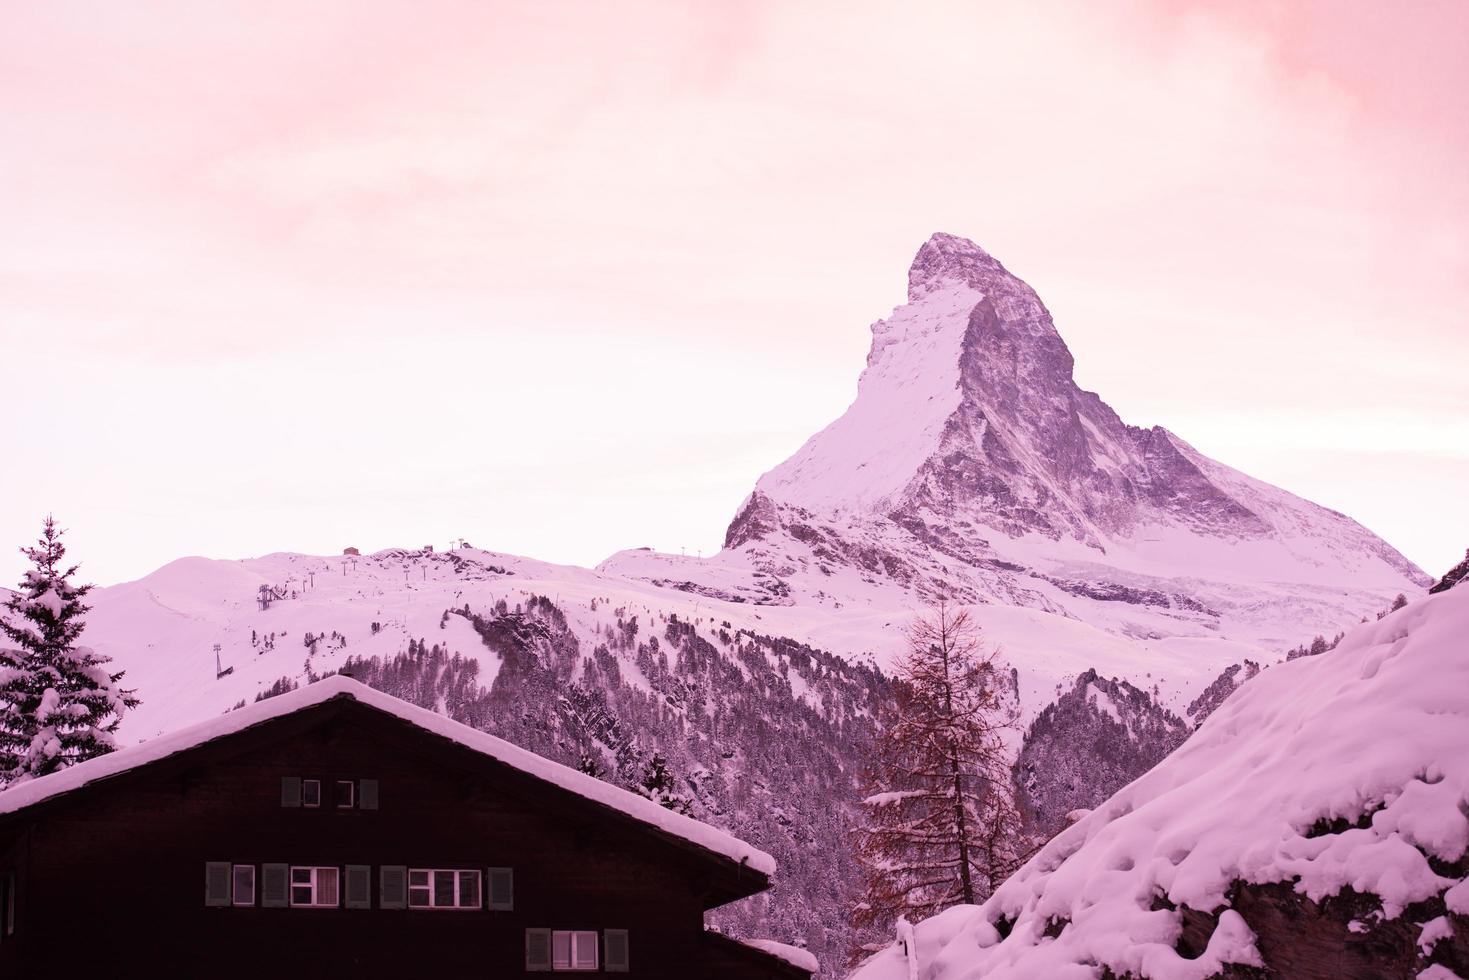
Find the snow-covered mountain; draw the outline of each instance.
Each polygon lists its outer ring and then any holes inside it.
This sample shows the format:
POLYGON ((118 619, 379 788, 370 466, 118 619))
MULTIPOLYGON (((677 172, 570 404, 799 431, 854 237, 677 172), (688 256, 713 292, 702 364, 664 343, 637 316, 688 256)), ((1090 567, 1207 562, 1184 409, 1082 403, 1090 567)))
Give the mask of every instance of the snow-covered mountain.
POLYGON ((785 463, 763 477, 730 526, 725 550, 708 559, 629 550, 590 570, 466 547, 447 551, 388 549, 362 556, 273 555, 236 561, 183 558, 138 581, 96 590, 84 642, 114 659, 144 702, 122 725, 123 742, 153 737, 351 663, 366 681, 567 763, 588 752, 624 785, 654 751, 667 757, 696 814, 775 855, 782 866, 774 894, 729 925, 805 945, 831 966, 844 960, 854 938, 844 914, 855 869, 844 845, 868 740, 893 699, 883 669, 902 646, 904 626, 938 593, 959 599, 1015 671, 1022 723, 1029 726, 1053 700, 1065 702, 1033 731, 1032 757, 1067 758, 1070 772, 1097 772, 1074 741, 1081 732, 1092 747, 1132 742, 1096 785, 1034 783, 1036 812, 1097 800, 1177 743, 1196 698, 1215 704, 1235 685, 1230 664, 1269 664, 1315 634, 1331 636, 1429 581, 1397 552, 1354 522, 1208 460, 1164 429, 1134 429, 1073 382, 1071 357, 1035 293, 972 243, 939 234, 922 247, 909 275, 909 303, 873 327, 874 344, 853 406, 785 463))
POLYGON ((910 594, 910 603, 942 592, 969 601, 1020 606, 1071 617, 1126 636, 1222 636, 1267 645, 1290 644, 1306 630, 1345 626, 1401 591, 1413 592, 1430 582, 1421 570, 1357 522, 1214 462, 1162 427, 1140 428, 1124 424, 1099 396, 1075 385, 1072 357, 1036 292, 972 242, 939 233, 922 246, 909 272, 908 303, 872 327, 873 341, 856 399, 843 415, 761 479, 728 528, 725 551, 708 561, 636 551, 613 556, 601 569, 706 594, 763 603, 891 605, 894 585, 910 594))
POLYGON ((874 957, 853 980, 1027 980, 1038 977, 1136 976, 1158 980, 1202 980, 1207 977, 1442 978, 1469 975, 1469 650, 1469 588, 1457 588, 1418 601, 1348 633, 1336 650, 1273 667, 1244 685, 1176 752, 1053 839, 981 906, 958 906, 919 925, 907 951, 895 946, 874 957))

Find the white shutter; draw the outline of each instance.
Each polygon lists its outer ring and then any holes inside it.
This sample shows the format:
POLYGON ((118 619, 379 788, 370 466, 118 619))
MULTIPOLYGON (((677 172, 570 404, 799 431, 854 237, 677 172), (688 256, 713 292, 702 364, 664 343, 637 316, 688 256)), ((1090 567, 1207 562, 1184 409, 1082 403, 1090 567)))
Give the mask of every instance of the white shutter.
POLYGON ((403 866, 381 866, 380 871, 379 907, 385 909, 403 909, 407 907, 407 868, 403 866))
POLYGON ((281 777, 281 807, 299 808, 301 804, 301 777, 281 777))
POLYGON ((287 907, 289 903, 289 866, 285 864, 263 864, 261 870, 261 907, 287 907))
POLYGON ((379 806, 379 784, 377 779, 363 779, 358 781, 357 789, 358 799, 358 808, 365 810, 377 810, 379 806))
POLYGON ((230 906, 231 862, 206 862, 206 883, 205 906, 230 906))
POLYGON ((606 929, 603 934, 604 970, 608 972, 629 972, 629 951, 628 930, 622 929, 606 929))
POLYGON ((572 934, 568 931, 552 931, 552 965, 554 970, 569 970, 572 965, 572 934))
POLYGON ((526 959, 525 968, 527 972, 548 972, 552 970, 552 938, 550 929, 527 929, 525 934, 526 950, 526 959))
POLYGON ((513 869, 492 867, 488 869, 488 909, 494 911, 513 911, 514 906, 513 897, 513 869))
POLYGON ((346 869, 345 892, 345 907, 351 909, 360 909, 371 908, 371 888, 370 883, 371 865, 347 865, 346 869))

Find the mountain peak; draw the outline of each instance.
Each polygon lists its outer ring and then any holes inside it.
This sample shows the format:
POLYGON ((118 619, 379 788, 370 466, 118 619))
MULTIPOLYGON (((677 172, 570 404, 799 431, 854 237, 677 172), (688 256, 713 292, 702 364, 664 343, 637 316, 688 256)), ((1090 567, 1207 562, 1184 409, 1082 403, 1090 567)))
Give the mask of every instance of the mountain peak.
POLYGON ((917 301, 947 281, 958 282, 981 288, 983 283, 997 275, 1009 275, 1003 266, 982 248, 966 238, 937 231, 920 247, 909 269, 909 302, 917 301))
MULTIPOLYGON (((1077 586, 1071 561, 1102 558, 1117 566, 1106 596, 1165 596, 1169 575, 1143 590, 1139 569, 1167 566, 1191 572, 1216 560, 1236 572, 1243 565, 1262 581, 1335 582, 1324 569, 1338 569, 1348 580, 1399 589, 1428 582, 1419 569, 1355 522, 1216 463, 1164 428, 1129 427, 1098 395, 1077 387, 1072 355, 1036 292, 971 240, 939 232, 922 244, 909 270, 909 303, 872 326, 873 342, 855 399, 844 414, 765 475, 728 530, 728 549, 778 540, 789 555, 804 547, 828 570, 843 552, 868 573, 900 577, 898 554, 915 569, 936 552, 963 565, 933 571, 936 588, 954 597, 956 583, 971 582, 970 595, 1013 601, 1035 583, 998 580, 1017 568, 1056 586, 1065 597, 1097 595, 1095 582, 1077 586), (831 528, 832 541, 821 539, 817 526, 831 528)), ((1037 594, 1023 601, 1062 607, 1071 599, 1037 594)))

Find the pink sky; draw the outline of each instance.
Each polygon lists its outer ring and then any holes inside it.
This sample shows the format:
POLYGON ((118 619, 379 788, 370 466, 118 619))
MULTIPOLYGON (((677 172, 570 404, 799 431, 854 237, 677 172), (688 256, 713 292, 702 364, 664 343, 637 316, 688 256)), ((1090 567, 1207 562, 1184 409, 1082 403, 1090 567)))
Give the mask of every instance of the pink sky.
POLYGON ((873 322, 901 301, 911 254, 936 229, 975 239, 1038 289, 1076 355, 1078 376, 1134 424, 1164 424, 1216 458, 1358 518, 1437 575, 1469 547, 1469 313, 1469 6, 1460 2, 1191 4, 353 3, 4 3, 0 51, 0 391, 7 445, 0 483, 0 581, 11 582, 45 511, 58 513, 89 576, 105 583, 138 576, 177 556, 415 546, 463 535, 479 546, 591 565, 622 546, 711 551, 754 480, 843 410, 853 395, 873 322))

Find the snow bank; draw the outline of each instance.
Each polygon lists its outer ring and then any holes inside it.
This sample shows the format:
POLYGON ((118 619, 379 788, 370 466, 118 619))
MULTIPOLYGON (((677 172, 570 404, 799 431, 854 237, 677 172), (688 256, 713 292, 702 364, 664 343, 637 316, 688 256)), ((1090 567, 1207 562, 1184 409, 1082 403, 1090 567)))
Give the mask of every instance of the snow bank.
POLYGON ((501 739, 374 690, 350 678, 338 675, 230 712, 218 718, 105 755, 0 792, 0 814, 10 813, 103 779, 337 697, 346 697, 386 712, 576 794, 620 812, 665 833, 773 877, 777 864, 771 856, 720 830, 664 808, 647 799, 544 758, 501 739))
MULTIPOLYGON (((1469 588, 1427 598, 1351 632, 1334 652, 1273 667, 1240 689, 1172 756, 1057 836, 982 906, 952 910, 916 927, 923 977, 939 980, 1095 977, 1100 967, 1155 980, 1201 980, 1230 963, 1261 965, 1255 937, 1241 915, 1225 908, 1202 956, 1189 960, 1175 951, 1181 915, 1158 900, 1207 912, 1221 910, 1231 883, 1293 882, 1295 891, 1316 901, 1348 888, 1379 897, 1385 918, 1397 918, 1407 905, 1443 894, 1451 911, 1464 903, 1469 884, 1435 874, 1429 857, 1453 863, 1469 848, 1469 629, 1469 588)), ((876 955, 854 975, 854 980, 905 980, 908 964, 896 946, 876 955)))

